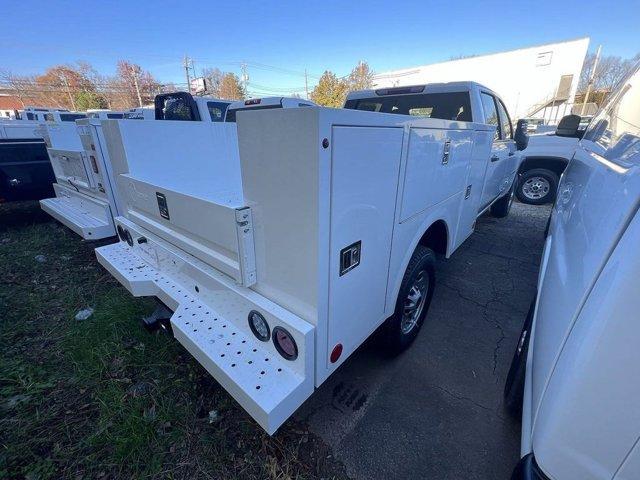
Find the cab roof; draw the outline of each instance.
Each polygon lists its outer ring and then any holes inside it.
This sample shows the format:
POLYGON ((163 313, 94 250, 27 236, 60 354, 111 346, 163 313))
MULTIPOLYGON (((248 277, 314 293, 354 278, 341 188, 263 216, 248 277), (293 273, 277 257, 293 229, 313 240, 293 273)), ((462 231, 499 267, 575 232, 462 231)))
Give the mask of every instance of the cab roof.
POLYGON ((494 93, 491 89, 477 82, 471 81, 458 81, 454 82, 450 82, 432 83, 406 86, 386 87, 348 92, 347 100, 356 99, 378 97, 396 95, 401 95, 427 93, 442 93, 449 92, 470 91, 478 89, 494 93))

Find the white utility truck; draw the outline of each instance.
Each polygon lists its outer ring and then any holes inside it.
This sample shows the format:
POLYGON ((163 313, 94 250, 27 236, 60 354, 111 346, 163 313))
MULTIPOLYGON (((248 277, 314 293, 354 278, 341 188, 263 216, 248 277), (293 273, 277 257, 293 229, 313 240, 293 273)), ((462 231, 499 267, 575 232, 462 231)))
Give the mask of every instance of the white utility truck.
POLYGON ((255 98, 236 101, 230 104, 227 110, 225 118, 225 122, 235 122, 237 113, 241 111, 274 109, 285 108, 293 108, 317 106, 314 102, 292 97, 266 97, 262 98, 255 98))
POLYGON ((637 248, 640 235, 640 66, 639 62, 632 73, 622 81, 605 106, 592 120, 562 176, 545 243, 536 296, 524 325, 505 387, 505 402, 512 411, 522 410, 522 458, 511 479, 564 480, 635 480, 640 478, 640 323, 637 316, 640 311, 640 255, 637 248))
POLYGON ((550 203, 555 200, 559 179, 573 155, 579 140, 583 135, 587 125, 579 115, 568 115, 563 117, 558 126, 554 128, 552 132, 530 135, 528 146, 522 153, 522 159, 519 171, 519 177, 516 195, 521 202, 536 205, 550 203))
MULTIPOLYGON (((96 249, 98 261, 135 296, 155 296, 172 312, 169 319, 158 319, 268 433, 272 434, 355 349, 383 323, 385 343, 396 352, 407 347, 416 336, 429 306, 435 280, 435 252, 449 257, 472 232, 478 215, 510 192, 509 185, 499 190, 492 168, 495 143, 500 142, 505 156, 525 147, 527 135, 521 128, 518 143, 495 136, 496 126, 469 122, 312 107, 237 111, 237 131, 232 121, 219 125, 203 123, 190 129, 165 122, 102 121, 104 132, 125 210, 115 221, 121 242, 96 249), (239 164, 228 161, 239 145, 239 164)), ((473 104, 483 108, 479 98, 473 104)))
MULTIPOLYGON (((50 132, 45 136, 49 146, 49 153, 57 180, 53 186, 57 197, 41 200, 41 207, 51 215, 87 240, 95 240, 115 236, 117 232, 113 219, 124 212, 122 201, 115 185, 112 167, 100 120, 124 118, 124 112, 101 111, 88 113, 91 118, 79 120, 74 124, 49 124, 44 130, 50 132)), ((166 121, 167 141, 179 149, 184 149, 179 131, 193 129, 200 131, 204 128, 193 124, 222 122, 230 102, 210 97, 194 97, 184 92, 158 95, 155 101, 156 107, 154 111, 156 119, 166 121), (185 120, 191 118, 195 121, 181 127, 175 119, 185 120), (197 116, 190 113, 197 112, 197 116)), ((225 153, 234 166, 239 164, 237 151, 225 153)), ((199 150, 198 155, 207 156, 207 151, 199 150)), ((254 99, 257 106, 262 99, 254 99)), ((150 169, 158 168, 149 164, 150 169)), ((222 152, 209 152, 216 155, 222 152)))
MULTIPOLYGON (((83 118, 74 123, 54 123, 45 126, 48 152, 55 175, 56 181, 53 185, 56 197, 40 200, 41 208, 86 240, 95 240, 115 236, 115 226, 112 218, 119 213, 119 197, 113 189, 113 176, 99 118, 83 118)), ((101 112, 100 116, 105 117, 109 112, 101 112)))

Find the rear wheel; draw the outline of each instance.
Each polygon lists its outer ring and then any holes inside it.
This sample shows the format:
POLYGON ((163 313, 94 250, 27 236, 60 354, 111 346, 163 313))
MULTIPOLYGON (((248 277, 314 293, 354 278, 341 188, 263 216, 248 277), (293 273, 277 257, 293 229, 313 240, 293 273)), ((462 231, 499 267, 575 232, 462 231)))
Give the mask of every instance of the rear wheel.
POLYGON ((505 383, 504 392, 504 404, 507 411, 514 417, 520 417, 522 413, 522 408, 524 393, 524 389, 527 357, 535 305, 535 297, 531 304, 521 332, 505 383))
POLYGON ((432 299, 435 282, 435 253, 429 248, 420 245, 413 254, 403 278, 393 316, 386 320, 381 333, 383 341, 387 350, 391 353, 396 354, 404 350, 415 340, 422 325, 432 299))
POLYGON ((516 195, 520 201, 527 204, 540 205, 553 202, 555 197, 559 180, 558 176, 555 172, 545 169, 532 169, 523 173, 517 188, 516 195))

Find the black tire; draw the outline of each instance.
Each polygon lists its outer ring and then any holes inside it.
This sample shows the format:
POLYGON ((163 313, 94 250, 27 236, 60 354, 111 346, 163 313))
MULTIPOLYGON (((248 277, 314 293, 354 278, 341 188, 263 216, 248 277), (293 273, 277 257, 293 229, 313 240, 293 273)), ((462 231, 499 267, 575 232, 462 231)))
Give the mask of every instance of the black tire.
POLYGON ((537 169, 532 169, 527 171, 522 174, 515 194, 522 203, 534 205, 540 205, 550 203, 554 201, 556 195, 559 179, 558 175, 554 172, 550 170, 541 168, 537 169), (528 187, 527 182, 535 182, 537 178, 544 186, 545 182, 548 186, 548 190, 543 194, 538 197, 535 191, 527 193, 525 191, 528 187))
POLYGON ((515 186, 517 182, 515 178, 508 193, 498 200, 491 205, 490 209, 491 215, 497 218, 503 218, 508 216, 511 207, 513 202, 515 186))
POLYGON ((504 392, 504 405, 509 414, 517 418, 521 418, 523 400, 527 357, 535 305, 535 297, 531 304, 521 332, 505 383, 504 392))
POLYGON ((435 283, 435 267, 436 257, 434 252, 429 248, 419 245, 416 249, 407 267, 399 292, 393 316, 386 320, 380 333, 385 349, 389 354, 396 355, 408 348, 415 339, 423 323, 432 299, 435 283), (403 330, 403 320, 405 309, 405 303, 408 299, 411 289, 420 283, 418 277, 422 274, 422 279, 427 281, 420 298, 424 298, 424 302, 413 326, 408 330, 403 330))

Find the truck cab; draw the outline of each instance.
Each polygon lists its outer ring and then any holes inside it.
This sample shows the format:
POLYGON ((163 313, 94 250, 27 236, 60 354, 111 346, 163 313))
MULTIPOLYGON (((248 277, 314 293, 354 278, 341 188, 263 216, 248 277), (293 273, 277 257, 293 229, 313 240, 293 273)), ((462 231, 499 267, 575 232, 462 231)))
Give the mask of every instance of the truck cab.
POLYGON ((292 97, 266 97, 262 98, 255 98, 233 102, 229 107, 225 119, 226 122, 236 122, 236 114, 240 111, 248 111, 272 109, 287 108, 292 108, 317 106, 314 102, 292 97))
POLYGON ((498 200, 513 193, 514 182, 520 161, 520 154, 515 143, 513 124, 504 103, 497 94, 479 83, 469 81, 465 82, 454 82, 375 89, 350 92, 347 97, 344 108, 349 109, 406 115, 419 118, 433 118, 459 122, 472 122, 492 125, 496 127, 491 150, 491 160, 486 171, 481 203, 484 210, 488 209, 498 200))
POLYGON ((155 109, 155 120, 199 121, 223 122, 227 108, 233 101, 218 99, 213 97, 201 96, 193 96, 187 92, 174 92, 172 93, 160 94, 155 97, 154 105, 155 109))

